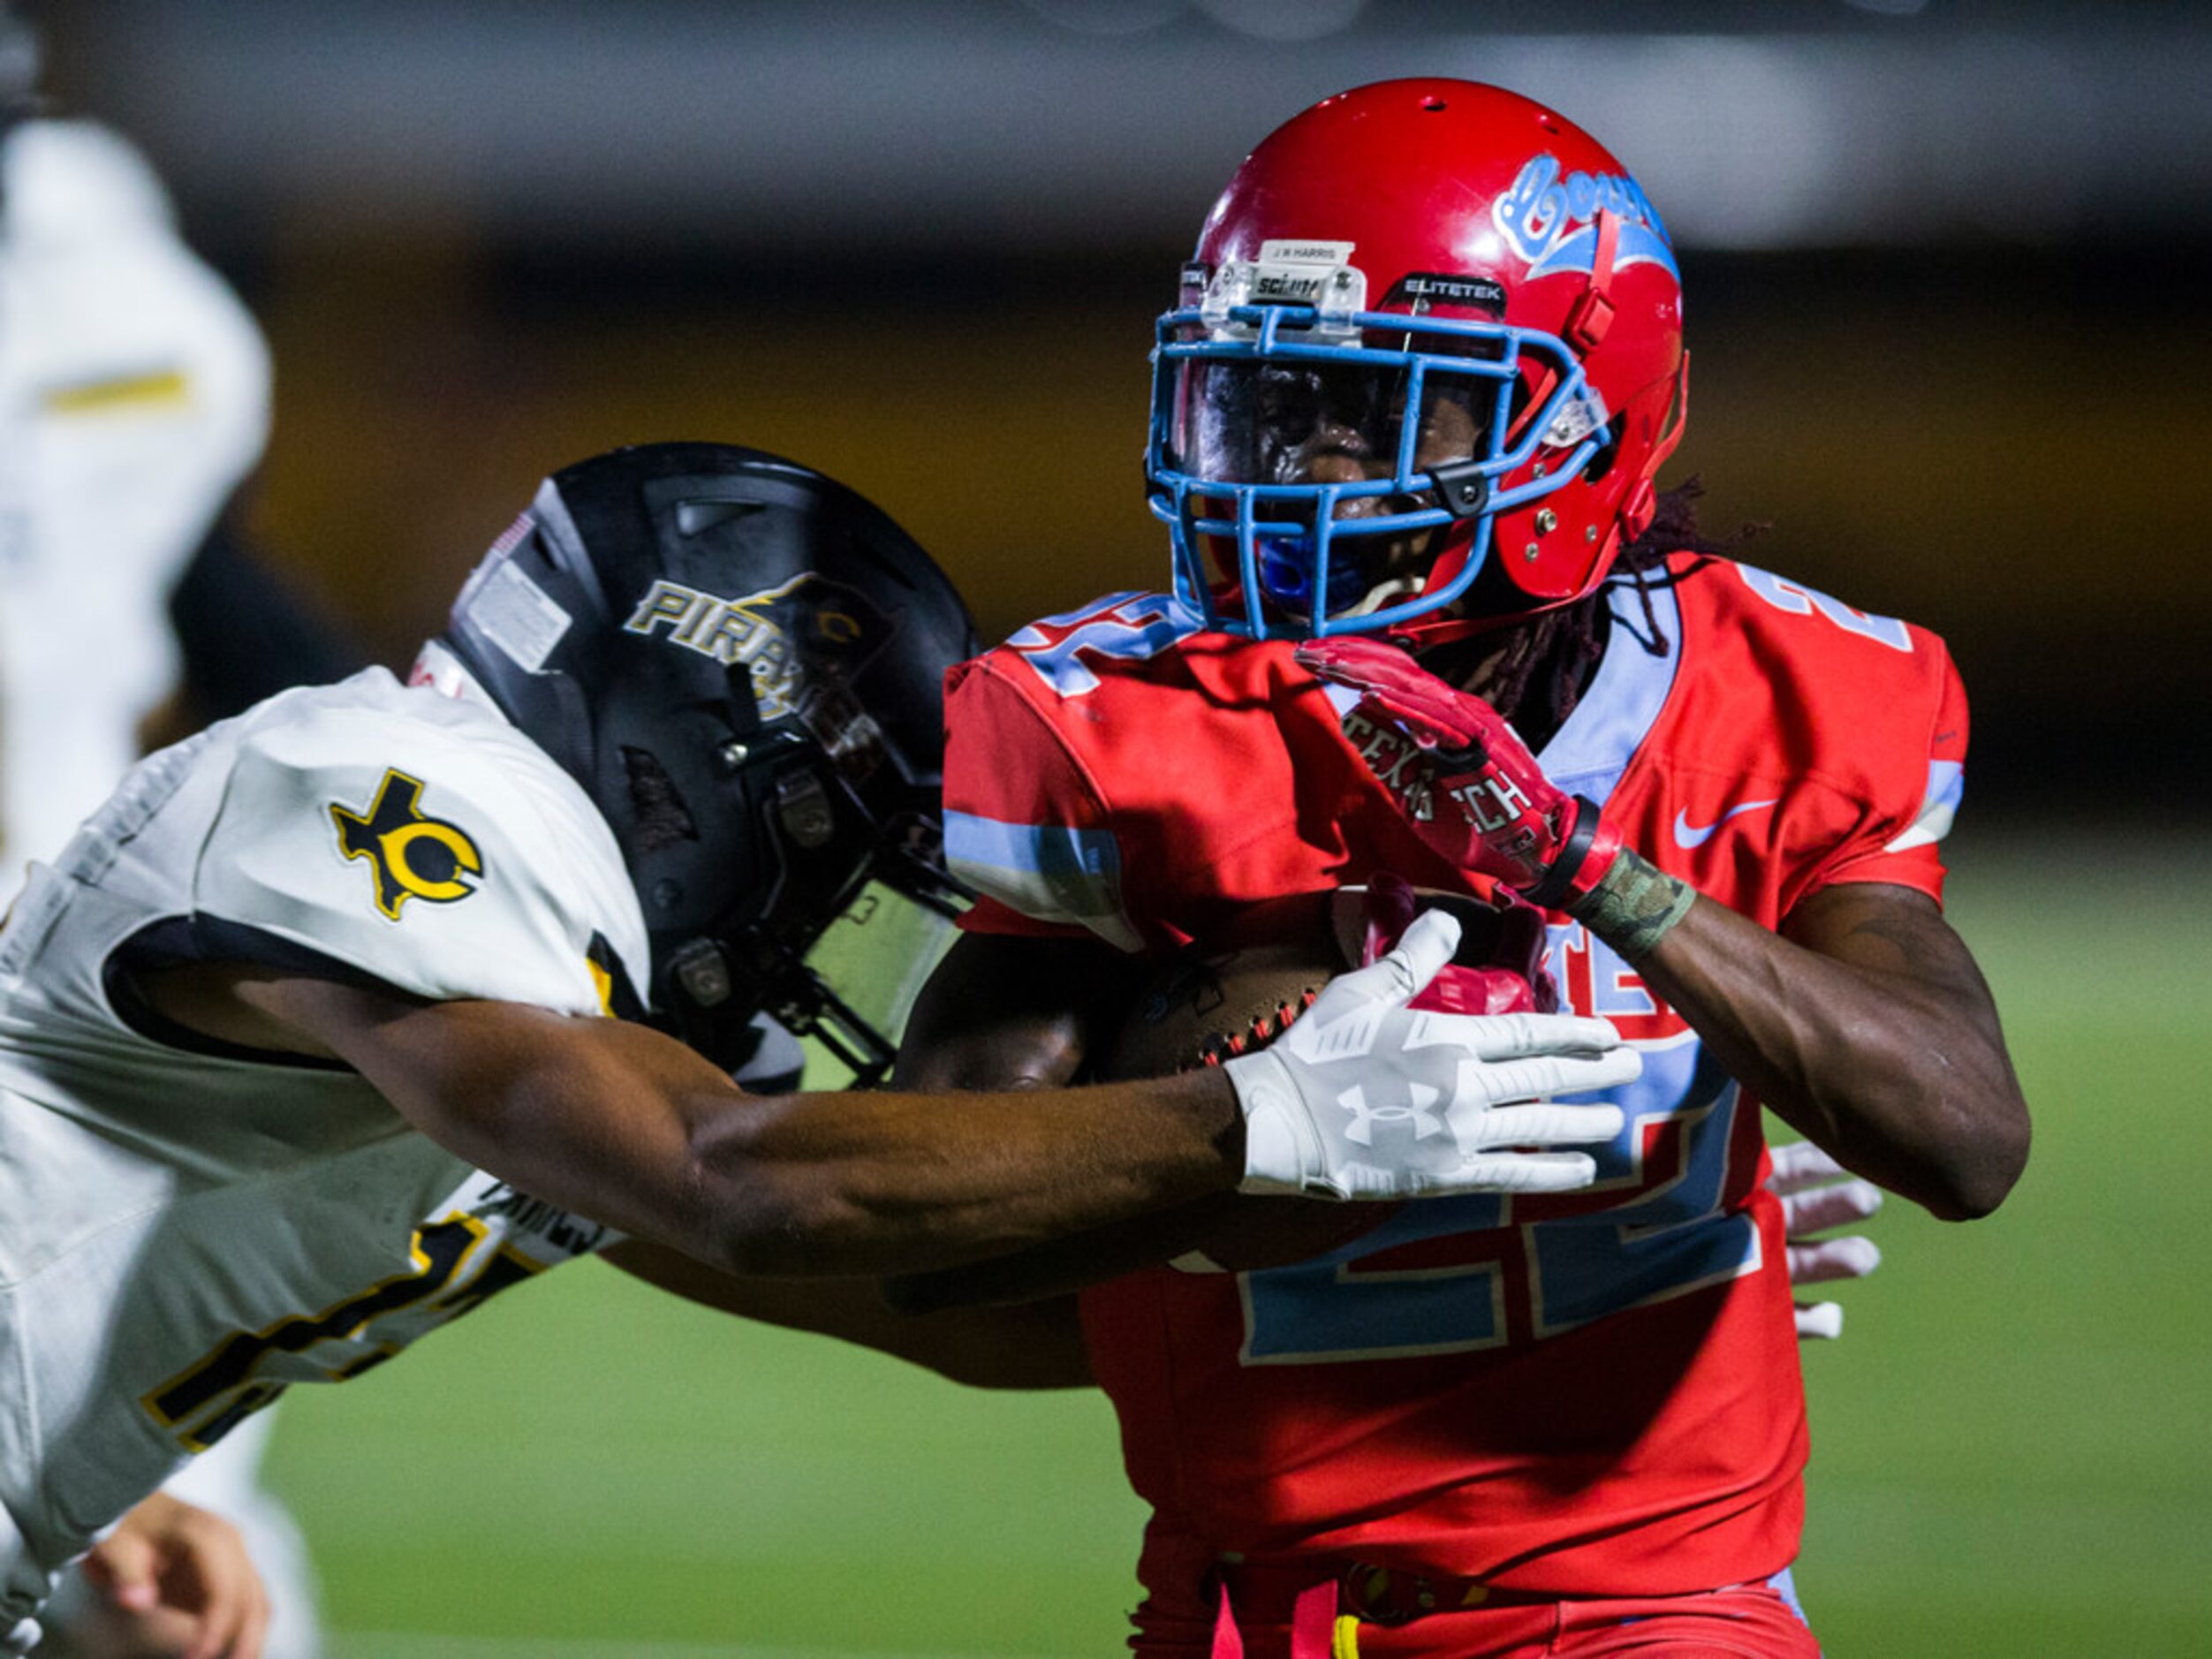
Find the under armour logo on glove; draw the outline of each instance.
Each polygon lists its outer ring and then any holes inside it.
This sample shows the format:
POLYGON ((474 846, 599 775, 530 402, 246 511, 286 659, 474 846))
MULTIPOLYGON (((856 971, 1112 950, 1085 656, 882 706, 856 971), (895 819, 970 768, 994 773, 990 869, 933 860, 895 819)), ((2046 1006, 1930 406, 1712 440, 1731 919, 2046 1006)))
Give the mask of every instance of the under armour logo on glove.
POLYGON ((1642 1061, 1607 1020, 1555 1014, 1468 1015, 1416 1010, 1408 1005, 1451 958, 1460 925, 1444 911, 1428 911, 1413 920, 1397 948, 1369 966, 1331 980, 1306 1014, 1270 1047, 1224 1063, 1247 1125, 1244 1191, 1380 1200, 1470 1193, 1559 1193, 1587 1187, 1596 1177, 1590 1154, 1554 1149, 1611 1142, 1622 1131, 1622 1113, 1610 1104, 1557 1104, 1549 1097, 1608 1089, 1637 1079, 1642 1061))
POLYGON ((1373 1145, 1375 1124, 1379 1123, 1411 1123, 1416 1140, 1445 1132, 1446 1123, 1431 1109, 1442 1096, 1440 1091, 1424 1085, 1413 1084, 1410 1105, 1374 1106, 1369 1103, 1364 1088, 1357 1085, 1339 1095, 1337 1103, 1353 1117, 1345 1133, 1345 1139, 1362 1146, 1373 1145))

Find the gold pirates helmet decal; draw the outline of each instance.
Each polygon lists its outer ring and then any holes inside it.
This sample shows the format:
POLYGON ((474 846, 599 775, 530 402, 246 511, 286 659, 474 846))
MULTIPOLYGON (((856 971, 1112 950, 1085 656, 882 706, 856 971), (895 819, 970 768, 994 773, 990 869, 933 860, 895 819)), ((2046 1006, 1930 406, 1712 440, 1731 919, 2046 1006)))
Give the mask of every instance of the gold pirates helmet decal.
POLYGON ((388 920, 399 920, 402 906, 410 897, 441 904, 456 902, 477 890, 477 883, 466 878, 482 875, 483 860, 473 840, 456 824, 427 816, 418 808, 422 782, 394 769, 386 771, 374 800, 364 814, 333 802, 329 807, 344 857, 367 860, 374 875, 376 906, 388 920))

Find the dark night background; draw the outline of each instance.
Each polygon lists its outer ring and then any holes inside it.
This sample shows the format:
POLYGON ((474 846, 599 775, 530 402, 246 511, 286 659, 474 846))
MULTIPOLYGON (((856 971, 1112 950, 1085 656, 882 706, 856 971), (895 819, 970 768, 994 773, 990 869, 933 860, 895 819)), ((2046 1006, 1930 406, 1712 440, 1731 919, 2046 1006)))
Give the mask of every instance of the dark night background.
POLYGON ((1975 704, 1973 808, 2207 804, 2202 644, 2212 633, 2212 570, 2199 548, 2212 497, 2212 360, 2198 300, 2212 267, 2212 25, 2184 7, 1868 4, 1469 5, 1405 0, 1040 0, 951 4, 478 4, 85 0, 44 17, 62 102, 110 118, 144 144, 178 193, 186 229, 261 311, 279 365, 276 435, 255 514, 262 535, 381 655, 401 658, 438 618, 456 578, 551 467, 617 441, 712 436, 793 453, 875 496, 948 564, 992 636, 1102 591, 1161 581, 1164 549, 1138 488, 1149 329, 1213 193, 1252 141, 1316 95, 1408 72, 1490 77, 1549 101, 1602 136, 1639 176, 1682 246, 1693 374, 1691 428, 1668 476, 1703 478, 1708 526, 1771 525, 1746 554, 1867 609, 1910 616, 1951 639, 1975 704))

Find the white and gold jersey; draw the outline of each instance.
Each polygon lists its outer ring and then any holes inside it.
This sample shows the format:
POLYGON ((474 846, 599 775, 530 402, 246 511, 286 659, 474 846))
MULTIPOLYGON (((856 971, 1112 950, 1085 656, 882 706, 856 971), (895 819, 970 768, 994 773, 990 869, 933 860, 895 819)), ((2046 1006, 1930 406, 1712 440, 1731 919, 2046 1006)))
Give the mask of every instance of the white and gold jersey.
POLYGON ((646 979, 645 925, 610 828, 576 784, 487 705, 407 687, 377 669, 334 686, 288 693, 140 764, 51 868, 39 867, 0 935, 0 1632, 31 1612, 57 1570, 175 1467, 293 1382, 354 1376, 503 1287, 607 1241, 605 1229, 519 1193, 415 1133, 364 1080, 338 1065, 237 1049, 170 1025, 136 989, 146 972, 191 960, 251 960, 332 977, 370 980, 431 999, 500 999, 587 1018, 646 979))

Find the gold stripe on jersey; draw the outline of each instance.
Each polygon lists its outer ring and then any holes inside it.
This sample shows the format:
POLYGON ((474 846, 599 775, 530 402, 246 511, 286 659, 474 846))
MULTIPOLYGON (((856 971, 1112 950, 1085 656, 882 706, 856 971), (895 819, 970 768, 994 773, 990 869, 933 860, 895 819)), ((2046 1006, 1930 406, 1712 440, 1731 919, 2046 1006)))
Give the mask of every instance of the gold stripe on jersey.
POLYGON ((615 1019, 642 1019, 647 1011, 616 951, 604 934, 595 931, 587 947, 586 958, 588 970, 603 1013, 615 1019))
MULTIPOLYGON (((163 1427, 177 1429, 181 1444, 197 1453, 214 1443, 198 1432, 216 1420, 235 1420, 225 1402, 265 1385, 256 1375, 261 1362, 272 1352, 299 1353, 321 1342, 354 1338, 376 1318, 424 1303, 451 1284, 490 1231, 483 1219, 461 1214, 416 1229, 410 1242, 411 1270, 387 1277, 313 1315, 287 1315, 256 1331, 233 1333, 201 1359, 140 1398, 141 1405, 163 1427), (179 1427, 187 1419, 200 1419, 212 1408, 212 1415, 192 1429, 179 1427)), ((360 1362, 330 1375, 339 1381, 368 1367, 360 1362)))
POLYGON ((471 1311, 493 1296, 545 1270, 549 1264, 534 1260, 509 1244, 502 1244, 482 1268, 468 1284, 432 1303, 433 1310, 450 1319, 471 1311))
POLYGON ((67 415, 97 413, 151 405, 173 406, 189 402, 191 382, 184 370, 170 367, 49 387, 41 392, 41 403, 49 413, 67 415))

